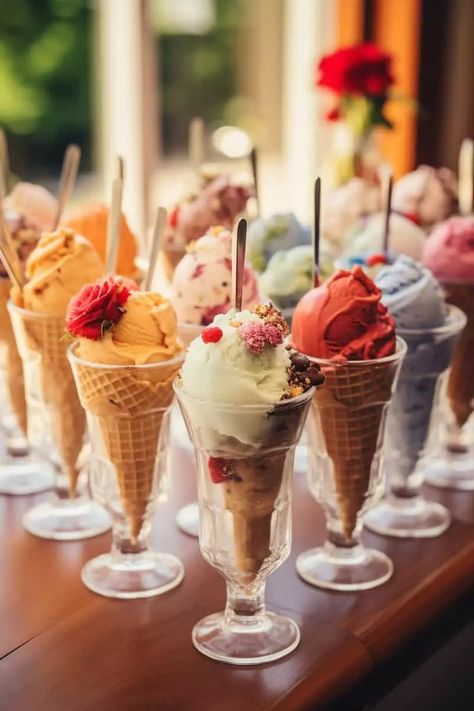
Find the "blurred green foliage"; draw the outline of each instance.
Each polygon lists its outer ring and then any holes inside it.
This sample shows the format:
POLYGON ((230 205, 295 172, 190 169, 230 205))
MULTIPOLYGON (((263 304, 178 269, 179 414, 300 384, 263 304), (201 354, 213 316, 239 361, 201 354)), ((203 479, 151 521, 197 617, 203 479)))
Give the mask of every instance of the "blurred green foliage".
POLYGON ((214 127, 227 123, 239 123, 240 104, 236 95, 238 91, 238 64, 239 32, 242 28, 243 0, 214 0, 215 12, 215 23, 210 31, 200 35, 182 34, 164 34, 159 39, 157 58, 162 89, 163 142, 166 153, 182 150, 187 140, 187 132, 190 119, 197 115, 203 118, 207 126, 214 127))
POLYGON ((0 0, 0 124, 7 133, 13 171, 23 176, 31 177, 41 174, 58 173, 64 149, 69 142, 77 142, 83 150, 82 169, 90 165, 91 127, 91 22, 92 10, 87 0, 0 0))

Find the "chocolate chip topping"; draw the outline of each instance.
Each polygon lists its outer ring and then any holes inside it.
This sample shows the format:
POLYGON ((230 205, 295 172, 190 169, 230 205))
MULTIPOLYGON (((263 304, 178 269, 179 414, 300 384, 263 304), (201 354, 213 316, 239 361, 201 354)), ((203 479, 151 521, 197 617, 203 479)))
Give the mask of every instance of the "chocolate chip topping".
POLYGON ((324 380, 324 375, 322 374, 318 365, 312 362, 304 355, 293 350, 289 350, 290 360, 290 366, 288 369, 288 389, 281 399, 288 399, 299 396, 314 386, 319 386, 323 384, 324 380))

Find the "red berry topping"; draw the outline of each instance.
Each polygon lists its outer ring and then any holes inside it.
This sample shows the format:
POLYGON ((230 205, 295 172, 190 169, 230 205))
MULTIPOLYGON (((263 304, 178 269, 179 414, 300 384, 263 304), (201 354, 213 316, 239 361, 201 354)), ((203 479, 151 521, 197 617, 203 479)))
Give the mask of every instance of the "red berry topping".
POLYGON ((231 462, 221 458, 217 458, 210 456, 208 462, 209 471, 212 483, 218 484, 230 479, 236 478, 234 475, 231 462))
POLYGON ((387 264, 387 258, 385 254, 381 253, 376 253, 371 255, 367 258, 366 263, 369 266, 374 266, 378 264, 387 264))
POLYGON ((218 327, 214 326, 210 326, 203 329, 201 333, 201 337, 204 343, 216 343, 221 340, 223 335, 223 331, 218 327))
POLYGON ((176 228, 178 224, 179 207, 175 207, 169 214, 168 218, 168 222, 171 227, 176 228))
POLYGON ((402 213, 404 217, 408 219, 417 225, 420 225, 420 218, 418 214, 416 213, 405 212, 407 213, 402 213))

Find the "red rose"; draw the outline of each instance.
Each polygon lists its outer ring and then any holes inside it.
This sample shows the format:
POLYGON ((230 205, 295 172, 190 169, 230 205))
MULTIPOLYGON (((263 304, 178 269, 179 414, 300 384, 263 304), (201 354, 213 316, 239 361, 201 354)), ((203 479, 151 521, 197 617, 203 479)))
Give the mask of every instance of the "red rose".
POLYGON ((372 97, 385 97, 390 86, 395 82, 391 72, 392 56, 388 53, 382 51, 375 44, 365 43, 357 46, 343 48, 329 55, 323 56, 318 65, 317 85, 330 89, 340 95, 358 95, 372 97))
POLYGON ((106 330, 119 321, 123 314, 125 305, 132 289, 137 291, 138 287, 133 280, 119 277, 110 277, 100 280, 92 284, 85 285, 69 302, 66 318, 66 330, 74 336, 97 340, 101 338, 106 330))

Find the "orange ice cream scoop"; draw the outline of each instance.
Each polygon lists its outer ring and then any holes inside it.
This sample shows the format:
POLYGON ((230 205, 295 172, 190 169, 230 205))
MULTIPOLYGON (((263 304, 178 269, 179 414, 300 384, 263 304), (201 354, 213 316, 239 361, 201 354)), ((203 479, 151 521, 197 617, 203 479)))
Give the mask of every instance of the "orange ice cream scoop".
MULTIPOLYGON (((87 205, 81 210, 73 214, 65 221, 64 226, 70 227, 87 238, 94 246, 105 263, 106 251, 107 228, 109 213, 109 207, 103 204, 87 205)), ((126 219, 122 212, 120 223, 119 242, 116 273, 129 277, 135 277, 137 273, 135 262, 137 254, 137 239, 129 227, 126 219)))

